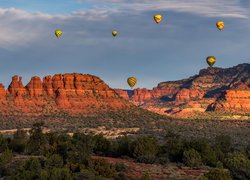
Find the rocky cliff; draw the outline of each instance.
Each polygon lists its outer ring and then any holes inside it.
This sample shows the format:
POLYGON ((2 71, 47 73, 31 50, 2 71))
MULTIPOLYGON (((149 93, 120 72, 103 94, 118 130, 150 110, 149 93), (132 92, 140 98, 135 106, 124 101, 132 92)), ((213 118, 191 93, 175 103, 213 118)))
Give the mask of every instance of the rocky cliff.
POLYGON ((200 70, 199 74, 179 81, 170 81, 159 83, 157 87, 155 87, 151 90, 145 89, 136 89, 132 92, 133 96, 128 96, 126 90, 116 90, 120 95, 134 103, 152 111, 163 114, 181 116, 189 116, 198 112, 202 112, 215 111, 228 113, 231 112, 242 114, 246 114, 250 112, 250 64, 245 63, 229 68, 225 68, 209 67, 209 68, 200 70))
POLYGON ((16 75, 12 77, 12 81, 6 91, 2 84, 0 84, 0 107, 2 115, 21 115, 21 113, 25 113, 25 115, 35 115, 55 113, 62 111, 69 113, 91 114, 99 112, 104 112, 108 110, 114 110, 119 109, 133 105, 126 100, 122 98, 112 89, 99 78, 95 76, 73 73, 75 74, 57 74, 53 76, 47 76, 42 79, 36 76, 31 78, 30 82, 25 87, 22 82, 22 78, 16 75))

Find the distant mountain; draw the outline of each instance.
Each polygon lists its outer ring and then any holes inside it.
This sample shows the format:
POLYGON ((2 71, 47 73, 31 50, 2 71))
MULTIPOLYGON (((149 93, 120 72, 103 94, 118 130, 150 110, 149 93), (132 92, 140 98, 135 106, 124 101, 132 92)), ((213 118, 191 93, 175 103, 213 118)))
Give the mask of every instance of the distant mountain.
POLYGON ((209 68, 200 70, 199 74, 182 80, 174 81, 170 81, 159 83, 158 86, 151 90, 138 88, 131 92, 126 90, 116 89, 117 94, 118 93, 124 98, 129 100, 135 104, 152 111, 162 114, 184 117, 189 117, 198 113, 201 113, 214 111, 226 114, 250 114, 250 64, 245 63, 229 68, 225 68, 209 67, 209 68))

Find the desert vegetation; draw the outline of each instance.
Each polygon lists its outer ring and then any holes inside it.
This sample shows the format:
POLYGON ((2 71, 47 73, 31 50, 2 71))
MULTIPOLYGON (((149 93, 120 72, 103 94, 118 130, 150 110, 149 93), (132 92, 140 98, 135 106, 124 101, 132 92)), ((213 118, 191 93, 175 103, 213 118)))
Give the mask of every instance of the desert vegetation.
MULTIPOLYGON (((203 169, 205 170, 195 178, 216 180, 221 179, 250 179, 250 144, 240 150, 235 148, 230 137, 225 135, 216 136, 212 142, 204 138, 189 139, 191 140, 184 139, 178 134, 172 131, 168 131, 164 132, 162 141, 153 135, 149 136, 125 136, 114 139, 106 139, 102 134, 96 135, 85 134, 76 132, 71 136, 59 132, 43 133, 42 130, 44 123, 40 122, 33 125, 29 133, 19 128, 12 137, 0 136, 0 174, 2 178, 9 179, 107 179, 128 179, 129 168, 124 163, 111 163, 104 157, 130 159, 138 163, 153 164, 164 166, 171 164, 175 164, 181 167, 187 166, 196 169, 203 169)), ((153 179, 154 175, 147 172, 144 173, 133 179, 153 179)))

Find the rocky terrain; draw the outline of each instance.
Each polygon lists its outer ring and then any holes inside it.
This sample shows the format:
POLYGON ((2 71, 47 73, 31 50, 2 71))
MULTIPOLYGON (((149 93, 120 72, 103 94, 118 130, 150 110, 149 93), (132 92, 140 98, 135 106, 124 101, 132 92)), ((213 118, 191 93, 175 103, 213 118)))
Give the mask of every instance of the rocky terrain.
POLYGON ((56 113, 61 111, 73 114, 93 114, 97 112, 104 112, 108 110, 113 110, 131 106, 133 105, 122 98, 112 89, 99 78, 95 76, 79 74, 55 74, 57 75, 44 77, 43 80, 36 76, 31 78, 30 82, 25 87, 22 82, 22 78, 16 75, 12 77, 12 81, 6 91, 2 84, 0 84, 0 107, 2 115, 21 115, 25 112, 25 115, 32 115, 37 116, 47 114, 56 113))
POLYGON ((194 116, 210 112, 213 112, 225 114, 234 114, 249 115, 250 109, 250 64, 245 63, 226 69, 214 67, 200 70, 199 74, 179 81, 170 81, 159 83, 157 87, 155 87, 151 90, 145 89, 136 89, 132 91, 128 91, 119 89, 115 90, 122 97, 129 100, 135 104, 154 112, 179 117, 187 117, 194 116))
MULTIPOLYGON (((136 117, 139 123, 142 118, 151 117, 154 119, 161 118, 143 111, 139 110, 136 106, 161 114, 179 117, 188 117, 193 118, 196 116, 208 117, 211 113, 222 113, 224 117, 244 117, 249 120, 250 104, 250 64, 241 64, 234 67, 225 69, 219 68, 212 68, 202 69, 199 74, 179 81, 171 81, 159 83, 159 85, 151 90, 146 89, 124 90, 118 89, 114 90, 106 84, 100 78, 95 76, 75 73, 69 74, 57 74, 53 76, 47 76, 42 79, 36 76, 32 77, 29 83, 25 87, 22 82, 22 78, 17 75, 13 76, 10 85, 6 88, 0 83, 0 120, 4 123, 1 123, 2 128, 11 126, 6 124, 13 121, 23 124, 33 117, 37 118, 42 117, 50 117, 54 124, 60 122, 72 124, 73 120, 68 120, 74 116, 90 116, 100 114, 102 115, 97 117, 99 125, 103 125, 102 118, 110 119, 110 116, 119 119, 119 123, 124 123, 131 124, 130 120, 136 117), (116 115, 112 114, 107 115, 110 111, 118 113, 116 115)), ((80 122, 82 118, 74 120, 80 122)), ((93 120, 89 120, 90 125, 93 120)), ((12 128, 16 128, 13 124, 12 128)))

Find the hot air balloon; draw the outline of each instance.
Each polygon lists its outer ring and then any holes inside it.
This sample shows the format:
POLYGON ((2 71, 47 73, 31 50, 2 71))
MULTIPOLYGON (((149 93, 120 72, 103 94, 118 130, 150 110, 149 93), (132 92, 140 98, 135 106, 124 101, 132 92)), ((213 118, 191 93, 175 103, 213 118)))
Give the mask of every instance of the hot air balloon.
POLYGON ((216 22, 216 25, 219 30, 222 30, 223 29, 225 25, 223 21, 220 21, 216 22))
POLYGON ((118 33, 118 32, 114 30, 113 32, 112 30, 112 35, 115 37, 118 33))
POLYGON ((127 80, 128 85, 132 88, 134 87, 137 82, 137 79, 134 77, 129 77, 127 80))
POLYGON ((209 66, 211 67, 215 64, 216 60, 217 59, 213 56, 208 56, 206 60, 209 66))
POLYGON ((55 35, 58 39, 59 38, 62 36, 63 32, 62 30, 58 29, 56 29, 55 31, 55 35))
POLYGON ((157 24, 161 22, 162 18, 162 15, 158 14, 156 15, 154 15, 154 20, 157 24))

